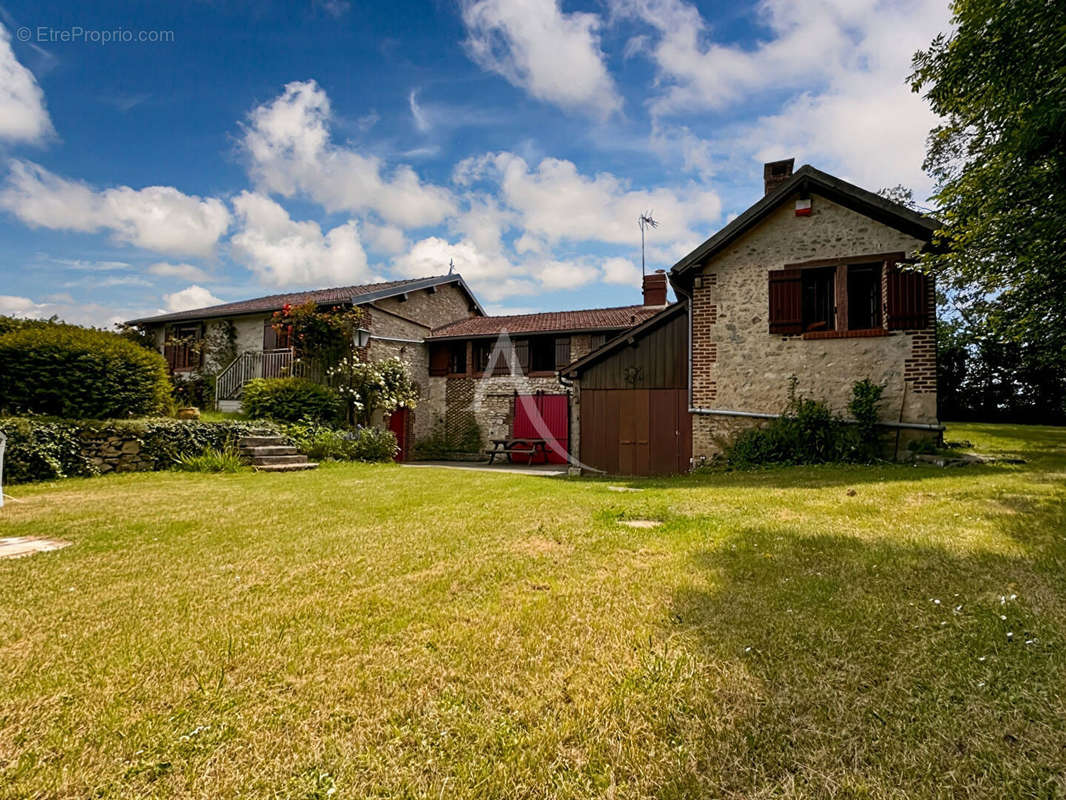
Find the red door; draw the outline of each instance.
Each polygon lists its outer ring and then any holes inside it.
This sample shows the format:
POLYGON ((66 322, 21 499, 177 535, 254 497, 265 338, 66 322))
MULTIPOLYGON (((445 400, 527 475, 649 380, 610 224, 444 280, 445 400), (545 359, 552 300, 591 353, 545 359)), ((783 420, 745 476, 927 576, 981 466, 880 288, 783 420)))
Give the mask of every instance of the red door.
POLYGON ((539 393, 516 397, 514 402, 513 425, 513 437, 518 438, 546 438, 549 442, 547 459, 549 463, 566 463, 567 459, 564 454, 568 453, 569 409, 568 396, 564 394, 552 395, 539 393), (553 439, 555 443, 555 449, 550 443, 553 439))
POLYGON ((409 409, 405 408, 401 408, 393 412, 390 416, 388 422, 388 429, 393 432, 397 441, 398 451, 394 459, 399 462, 406 461, 408 456, 408 433, 409 409))

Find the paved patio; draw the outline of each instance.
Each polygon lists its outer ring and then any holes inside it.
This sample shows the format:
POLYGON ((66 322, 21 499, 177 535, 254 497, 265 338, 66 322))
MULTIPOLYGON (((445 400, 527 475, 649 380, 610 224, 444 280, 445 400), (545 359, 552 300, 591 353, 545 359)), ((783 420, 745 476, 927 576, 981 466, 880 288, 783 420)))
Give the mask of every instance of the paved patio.
POLYGON ((46 552, 60 549, 69 545, 69 542, 28 537, 9 537, 0 539, 0 558, 16 558, 40 552, 46 552))
POLYGON ((491 472, 548 477, 566 476, 568 468, 566 464, 537 464, 531 465, 508 463, 499 463, 489 464, 485 462, 422 461, 424 462, 408 462, 400 465, 409 468, 439 468, 457 470, 491 472))

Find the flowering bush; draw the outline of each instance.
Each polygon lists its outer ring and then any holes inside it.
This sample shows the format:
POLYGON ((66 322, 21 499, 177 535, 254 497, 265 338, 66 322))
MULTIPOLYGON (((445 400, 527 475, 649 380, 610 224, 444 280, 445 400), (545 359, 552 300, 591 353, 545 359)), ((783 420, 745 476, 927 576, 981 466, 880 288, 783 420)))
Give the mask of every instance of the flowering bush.
POLYGON ((393 357, 373 362, 364 361, 353 354, 346 356, 326 372, 348 409, 349 420, 369 427, 374 412, 380 410, 387 415, 399 408, 414 408, 417 400, 417 391, 410 378, 409 364, 398 357, 393 357))
POLYGON ((295 348, 302 359, 327 365, 334 364, 352 351, 354 331, 366 324, 367 316, 361 308, 336 306, 328 310, 320 310, 314 302, 295 306, 288 304, 273 314, 272 326, 278 337, 278 342, 295 348))

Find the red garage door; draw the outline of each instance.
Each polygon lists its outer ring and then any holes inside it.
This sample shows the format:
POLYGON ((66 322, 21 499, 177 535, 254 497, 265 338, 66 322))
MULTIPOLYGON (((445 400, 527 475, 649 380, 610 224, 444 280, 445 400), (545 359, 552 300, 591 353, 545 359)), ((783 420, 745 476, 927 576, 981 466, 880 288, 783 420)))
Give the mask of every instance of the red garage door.
MULTIPOLYGON (((539 393, 532 395, 515 396, 513 415, 513 437, 518 438, 544 438, 555 441, 561 453, 568 453, 569 413, 568 395, 562 394, 550 394, 539 393)), ((548 463, 566 463, 566 459, 549 446, 548 463)))

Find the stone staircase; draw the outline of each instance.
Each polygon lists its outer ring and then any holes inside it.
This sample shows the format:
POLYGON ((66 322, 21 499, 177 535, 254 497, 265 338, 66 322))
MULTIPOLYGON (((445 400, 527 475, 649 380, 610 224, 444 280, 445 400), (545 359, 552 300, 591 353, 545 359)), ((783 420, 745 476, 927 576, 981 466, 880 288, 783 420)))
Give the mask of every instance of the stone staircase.
POLYGON ((314 469, 319 465, 309 461, 305 455, 299 454, 297 448, 292 445, 286 437, 278 435, 257 435, 244 437, 238 440, 238 449, 243 459, 254 467, 257 471, 278 472, 298 471, 314 469))

